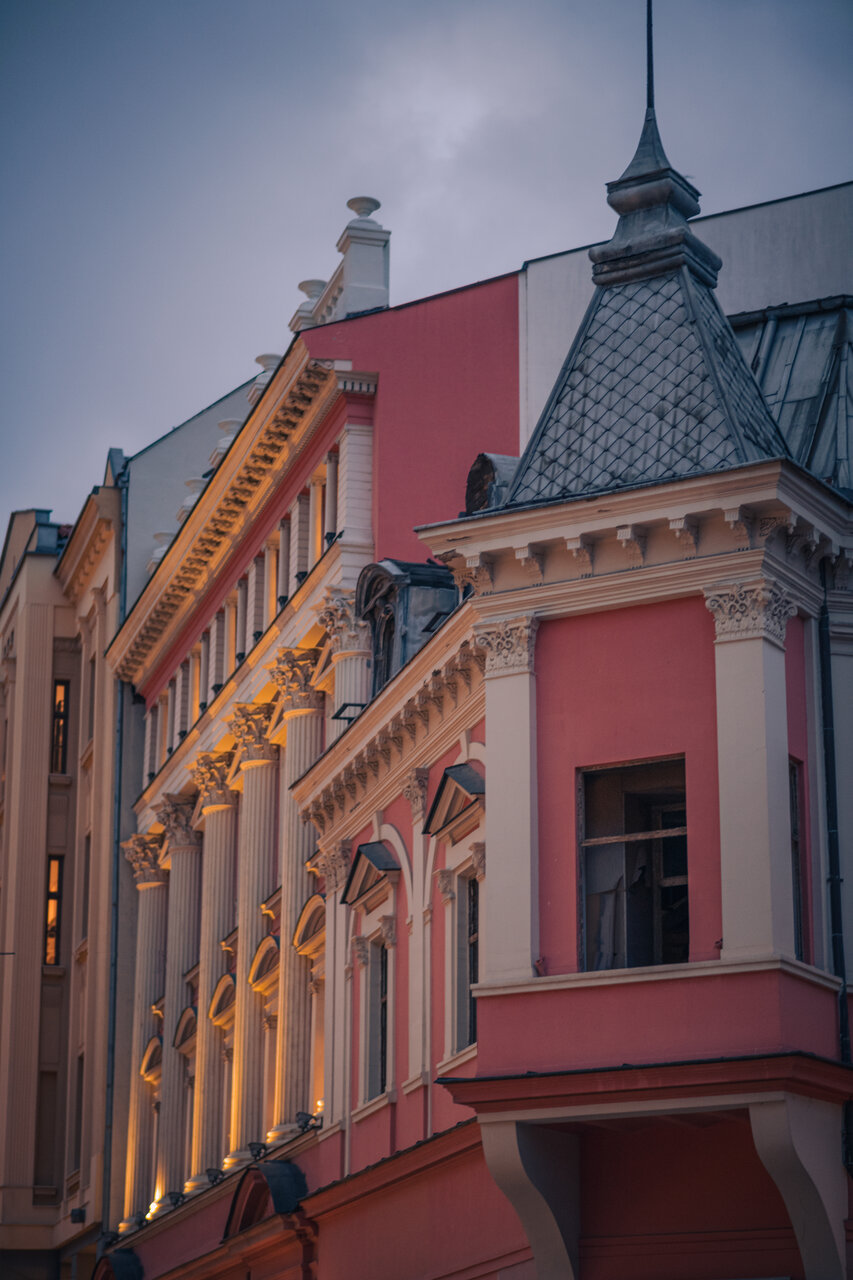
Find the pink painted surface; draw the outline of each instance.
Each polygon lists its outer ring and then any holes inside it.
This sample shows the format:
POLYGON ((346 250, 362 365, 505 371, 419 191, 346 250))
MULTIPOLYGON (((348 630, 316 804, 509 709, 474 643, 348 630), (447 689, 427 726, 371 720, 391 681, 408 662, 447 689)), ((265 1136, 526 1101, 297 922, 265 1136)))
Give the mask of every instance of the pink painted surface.
POLYGON ((375 408, 374 523, 377 561, 387 556, 423 562, 426 549, 413 532, 413 526, 454 517, 463 508, 467 473, 478 452, 518 453, 518 276, 514 274, 399 308, 303 332, 301 336, 315 358, 349 359, 355 370, 380 374, 375 408), (388 501, 388 495, 405 496, 403 501, 388 501))
POLYGON ((478 1148, 357 1201, 347 1212, 335 1212, 320 1219, 320 1276, 350 1280, 399 1280, 402 1275, 432 1280, 444 1276, 492 1279, 503 1268, 530 1256, 528 1244, 515 1213, 491 1179, 478 1148))
POLYGON ((717 1280, 724 1275, 741 1277, 783 1275, 802 1280, 802 1264, 784 1204, 756 1152, 745 1112, 706 1118, 699 1124, 686 1117, 677 1122, 647 1120, 636 1127, 630 1124, 585 1132, 581 1147, 582 1233, 580 1248, 581 1268, 585 1280, 681 1280, 687 1275, 696 1280, 717 1280))
POLYGON ((814 959, 814 912, 816 899, 811 852, 811 839, 809 779, 809 730, 806 685, 805 626, 802 618, 796 617, 789 620, 786 636, 786 694, 789 756, 799 763, 798 774, 799 785, 801 883, 802 889, 803 959, 810 964, 814 959))
POLYGON ((478 1007, 479 1075, 491 1075, 680 1061, 801 1050, 832 1058, 836 1056, 836 996, 833 990, 772 970, 621 983, 595 983, 589 986, 481 998, 478 1007))
POLYGON ((539 767, 540 941, 548 975, 578 970, 578 860, 575 797, 579 770, 593 766, 684 755, 686 770, 690 936, 690 959, 716 959, 722 930, 721 917, 715 684, 712 619, 701 599, 688 599, 548 621, 541 625, 536 641, 538 763, 539 767))

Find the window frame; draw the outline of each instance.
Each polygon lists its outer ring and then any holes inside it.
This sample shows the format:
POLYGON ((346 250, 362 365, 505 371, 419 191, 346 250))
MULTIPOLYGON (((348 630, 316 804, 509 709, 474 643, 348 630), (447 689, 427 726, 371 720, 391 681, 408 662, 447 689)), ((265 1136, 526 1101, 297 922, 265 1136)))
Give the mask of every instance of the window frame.
POLYGON ((52 705, 50 773, 60 775, 67 775, 70 721, 71 680, 67 678, 61 677, 53 679, 53 698, 52 705), (60 688, 64 689, 64 697, 61 703, 57 703, 57 693, 60 688))
MULTIPOLYGON (((689 962, 689 860, 686 846, 684 852, 686 870, 681 875, 663 875, 663 841, 689 836, 685 754, 671 755, 581 767, 576 770, 576 783, 578 911, 577 930, 579 971, 587 973, 619 971, 640 968, 657 968, 689 962), (621 907, 625 918, 622 926, 624 963, 609 966, 592 964, 590 955, 589 882, 588 854, 591 850, 619 846, 625 847, 641 843, 652 845, 642 870, 650 870, 651 957, 632 963, 629 952, 628 913, 623 901, 637 880, 636 867, 631 886, 626 885, 627 861, 622 860, 624 869, 612 892, 622 896, 614 902, 621 907), (655 788, 647 784, 645 793, 655 819, 647 830, 625 830, 630 824, 625 811, 625 796, 643 797, 643 791, 627 791, 623 777, 631 772, 667 765, 681 765, 682 788, 669 800, 654 800, 655 788), (619 789, 622 811, 619 821, 620 831, 604 836, 587 837, 587 778, 607 773, 621 776, 619 789), (687 909, 687 956, 678 960, 663 960, 664 938, 662 925, 664 910, 661 904, 661 890, 681 886, 685 886, 687 909), (680 826, 666 827, 661 820, 661 814, 684 811, 684 821, 680 826)), ((618 936, 619 916, 614 920, 614 943, 618 936)))

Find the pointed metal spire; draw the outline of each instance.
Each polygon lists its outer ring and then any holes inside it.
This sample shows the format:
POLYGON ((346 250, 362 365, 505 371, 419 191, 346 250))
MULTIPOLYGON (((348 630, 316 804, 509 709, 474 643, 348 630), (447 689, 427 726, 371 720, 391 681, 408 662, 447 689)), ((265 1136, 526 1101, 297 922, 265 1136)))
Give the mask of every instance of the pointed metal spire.
POLYGON ((670 164, 663 147, 657 125, 654 103, 652 0, 647 0, 647 61, 646 110, 641 136, 633 158, 618 180, 607 184, 608 202, 621 217, 611 242, 590 250, 594 283, 605 286, 660 275, 685 264, 703 283, 714 287, 721 263, 717 256, 693 235, 686 221, 700 212, 698 191, 670 164))

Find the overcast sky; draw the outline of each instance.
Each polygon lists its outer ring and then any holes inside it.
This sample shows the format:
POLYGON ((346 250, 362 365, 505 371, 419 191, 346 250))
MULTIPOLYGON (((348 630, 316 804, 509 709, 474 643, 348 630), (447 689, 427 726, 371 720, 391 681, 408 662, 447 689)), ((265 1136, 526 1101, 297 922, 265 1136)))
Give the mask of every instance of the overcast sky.
MULTIPOLYGON (((377 218, 391 229, 391 302, 397 303, 517 268, 527 259, 608 237, 615 221, 604 199, 604 182, 618 176, 634 150, 644 109, 644 0, 310 0, 1 0, 0 25, 2 440, 0 535, 12 508, 51 506, 57 519, 73 520, 90 488, 101 480, 109 446, 134 452, 256 372, 255 354, 285 350, 301 278, 331 275, 349 196, 368 193, 383 201, 377 218)), ((853 3, 845 0, 658 0, 655 10, 657 115, 669 158, 700 187, 706 214, 832 184, 851 178, 853 3)))

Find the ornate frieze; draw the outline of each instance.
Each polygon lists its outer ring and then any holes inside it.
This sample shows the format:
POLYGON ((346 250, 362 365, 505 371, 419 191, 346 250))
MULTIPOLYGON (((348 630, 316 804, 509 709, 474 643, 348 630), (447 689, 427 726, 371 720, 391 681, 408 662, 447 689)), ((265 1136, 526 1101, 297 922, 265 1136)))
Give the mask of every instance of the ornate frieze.
POLYGON ((332 587, 327 589, 325 601, 318 611, 318 619, 329 635, 333 659, 347 653, 370 653, 370 628, 355 615, 355 591, 332 587))
POLYGON ((154 806, 154 812, 164 828, 165 841, 169 850, 198 848, 201 840, 200 834, 192 827, 192 818, 195 806, 193 802, 171 794, 166 794, 163 800, 154 806))
POLYGON ((137 887, 144 887, 151 884, 166 883, 167 873, 160 864, 160 855, 162 847, 162 836, 149 834, 135 834, 121 845, 132 870, 137 887))
POLYGON ((442 899, 445 904, 451 902, 455 897, 455 876, 451 870, 442 868, 436 872, 436 879, 439 892, 442 899))
POLYGON ((383 944, 386 948, 390 948, 396 945, 397 938, 396 929, 396 916, 388 914, 380 917, 380 934, 383 944))
POLYGON ((369 940, 361 936, 354 936, 351 941, 352 962, 363 968, 367 966, 369 959, 369 940))
POLYGON ((714 617, 717 643, 752 638, 766 638, 783 648, 788 619, 797 613, 796 606, 777 583, 768 579, 759 579, 751 581, 721 584, 705 589, 706 605, 714 617))
POLYGON ((682 547, 686 558, 691 559, 695 557, 698 551, 699 531, 699 524, 697 520, 689 516, 680 516, 669 519, 669 527, 682 547))
POLYGON ((538 627, 538 619, 532 614, 497 621, 477 627, 475 631, 475 643, 486 652, 485 677, 527 672, 532 673, 534 669, 535 638, 538 627))
POLYGON ((628 525, 617 528, 616 533, 617 540, 626 552, 631 568, 641 568, 645 561, 647 538, 646 531, 635 525, 628 525))
POLYGON ((570 552, 576 562, 581 577, 588 577, 592 575, 593 569, 594 541, 588 535, 583 534, 573 537, 568 537, 564 539, 566 550, 570 552))
POLYGON ((274 708, 272 703, 235 704, 234 710, 227 722, 241 752, 241 765, 273 761, 276 757, 277 748, 269 742, 267 735, 274 708))
POLYGON ((230 807, 236 802, 235 794, 227 785, 227 777, 233 758, 233 753, 214 754, 210 753, 201 753, 190 770, 193 781, 199 792, 199 803, 202 810, 230 807))
POLYGON ((486 847, 485 842, 476 842, 471 845, 472 859, 472 864, 475 876, 480 882, 485 878, 486 864, 486 847))
POLYGON ((284 649, 279 652, 273 663, 268 666, 271 678, 281 692, 282 698, 282 709, 285 714, 295 711, 320 711, 324 709, 324 694, 311 684, 318 656, 317 649, 304 650, 284 649))

